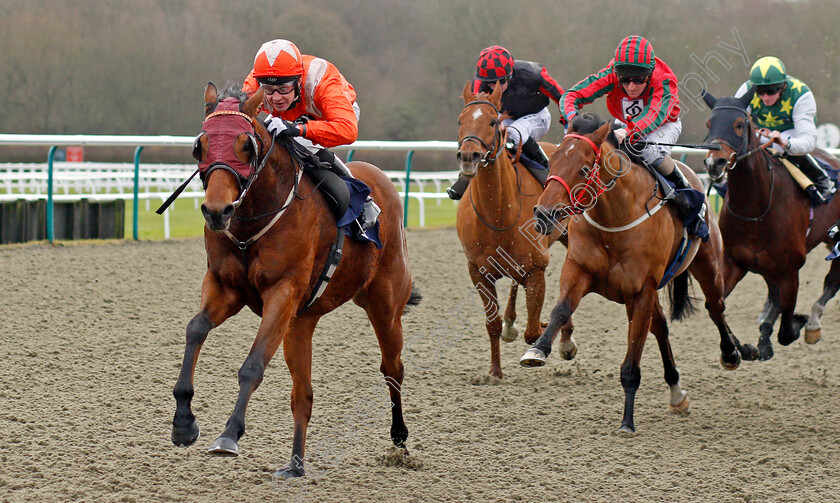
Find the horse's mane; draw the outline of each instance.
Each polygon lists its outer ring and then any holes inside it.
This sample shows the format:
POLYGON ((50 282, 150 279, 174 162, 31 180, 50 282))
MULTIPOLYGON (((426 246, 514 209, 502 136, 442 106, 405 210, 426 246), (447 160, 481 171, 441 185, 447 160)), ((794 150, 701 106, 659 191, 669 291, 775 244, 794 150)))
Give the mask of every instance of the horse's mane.
MULTIPOLYGON (((601 119, 599 115, 595 113, 587 113, 577 114, 570 124, 568 132, 580 134, 588 134, 594 132, 606 123, 601 119)), ((617 127, 616 123, 611 123, 610 132, 606 140, 614 147, 618 146, 617 139, 613 133, 613 132, 617 127)))
POLYGON ((228 81, 223 89, 218 96, 218 102, 226 98, 233 97, 239 99, 240 103, 246 101, 248 97, 246 93, 242 91, 241 86, 238 82, 228 81))

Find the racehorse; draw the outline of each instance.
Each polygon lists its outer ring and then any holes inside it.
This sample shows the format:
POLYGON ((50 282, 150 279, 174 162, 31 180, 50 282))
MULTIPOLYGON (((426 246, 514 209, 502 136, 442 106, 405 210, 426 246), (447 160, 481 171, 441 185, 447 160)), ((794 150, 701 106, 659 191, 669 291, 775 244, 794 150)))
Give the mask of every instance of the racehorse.
MULTIPOLYGON (((545 293, 545 270, 549 261, 548 247, 562 235, 559 231, 548 237, 536 232, 532 211, 542 191, 542 185, 519 165, 515 165, 505 152, 500 103, 502 93, 498 85, 493 92, 473 95, 468 84, 463 91, 465 106, 459 117, 459 148, 457 156, 462 175, 472 180, 457 209, 456 229, 467 259, 470 277, 483 302, 487 331, 490 339, 491 357, 490 376, 502 378, 503 374, 500 361, 500 338, 511 343, 517 336, 515 304, 519 284, 524 285, 528 315, 524 340, 531 345, 541 333, 540 315, 545 293), (495 282, 503 276, 513 280, 503 321, 500 315, 495 282)), ((562 333, 567 355, 574 347, 570 327, 562 333)), ((542 147, 549 154, 557 147, 543 142, 542 147)))
MULTIPOLYGON (((688 236, 679 217, 672 211, 659 211, 664 205, 658 184, 650 173, 619 150, 609 122, 605 123, 595 114, 582 114, 573 120, 570 130, 550 159, 551 176, 535 210, 541 232, 550 232, 556 222, 568 218, 568 252, 561 271, 559 298, 544 333, 520 361, 524 366, 541 366, 550 352, 553 336, 571 317, 583 296, 592 291, 625 306, 629 322, 627 351, 620 374, 625 395, 624 414, 620 429, 624 433, 634 433, 634 400, 641 378, 640 361, 648 331, 655 334, 663 361, 665 382, 670 386, 670 407, 675 412, 685 411, 689 405, 688 395, 679 387, 679 376, 670 347, 668 326, 656 290, 670 276, 674 278, 670 289, 671 319, 680 319, 693 310, 688 294, 689 272, 698 281, 706 299, 706 307, 720 334, 721 362, 725 369, 736 369, 740 363, 740 344, 730 331, 724 316, 723 279, 719 266, 723 254, 720 234, 713 220, 708 220, 709 236, 707 243, 688 236), (674 256, 683 256, 684 260, 673 262, 674 256)), ((702 183, 688 167, 678 164, 694 188, 702 189, 702 183)))
POLYGON ((288 147, 272 137, 255 117, 264 96, 261 89, 250 98, 230 87, 217 96, 217 88, 210 82, 205 91, 205 118, 202 132, 196 140, 194 151, 205 185, 205 199, 200 208, 206 220, 204 236, 208 267, 203 281, 199 311, 187 326, 184 359, 173 393, 177 403, 171 438, 175 445, 191 445, 199 437, 199 429, 190 406, 194 391, 193 377, 199 352, 209 331, 247 306, 262 318, 256 338, 238 374, 240 390, 236 404, 223 432, 208 451, 212 454, 238 456, 238 442, 245 430, 245 412, 251 395, 261 383, 265 369, 280 345, 292 378, 291 403, 294 425, 291 464, 274 475, 282 477, 303 476, 306 433, 312 409, 311 365, 313 332, 320 318, 351 299, 366 311, 381 348, 381 370, 389 389, 392 417, 390 434, 394 444, 404 448, 408 432, 403 417, 400 394, 404 370, 401 355, 403 340, 401 317, 407 304, 420 300, 412 290, 400 199, 388 177, 373 165, 355 161, 348 164, 354 175, 367 184, 382 211, 379 220, 380 249, 370 242, 344 242, 341 261, 320 297, 309 305, 328 259, 332 260, 331 245, 338 243, 336 221, 322 196, 289 153, 288 147))
MULTIPOLYGON (((727 297, 747 272, 758 273, 768 286, 768 297, 759 319, 758 359, 765 360, 774 356, 770 338, 776 320, 781 312, 778 342, 786 346, 798 339, 802 325, 806 326, 805 343, 816 343, 822 337, 820 321, 825 305, 840 290, 840 264, 833 260, 825 278, 823 294, 814 304, 809 318, 794 313, 799 283, 798 272, 805 262, 807 253, 820 243, 834 244, 826 233, 840 215, 840 198, 835 197, 827 204, 812 209, 808 197, 778 159, 768 154, 765 149, 770 143, 760 146, 755 127, 746 110, 753 95, 749 93, 741 98, 725 97, 717 99, 707 93, 703 98, 712 110, 707 126, 709 130, 708 141, 721 147, 720 151, 710 151, 705 160, 705 167, 713 184, 728 179, 728 187, 720 213, 719 224, 723 238, 725 254, 724 266, 725 292, 727 297)), ((820 149, 813 155, 840 170, 840 161, 820 149)))

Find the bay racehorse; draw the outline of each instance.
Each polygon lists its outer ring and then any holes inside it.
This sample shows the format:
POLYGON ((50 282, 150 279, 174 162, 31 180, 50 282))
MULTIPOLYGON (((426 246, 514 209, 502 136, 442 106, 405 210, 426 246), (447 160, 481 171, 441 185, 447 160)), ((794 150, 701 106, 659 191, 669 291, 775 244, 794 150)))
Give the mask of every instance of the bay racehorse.
MULTIPOLYGON (((692 311, 691 300, 688 295, 689 273, 698 281, 706 299, 706 307, 720 334, 721 364, 727 369, 736 369, 741 361, 740 345, 729 329, 724 316, 721 237, 714 221, 708 221, 709 238, 706 243, 688 235, 675 211, 663 211, 662 191, 651 174, 619 150, 609 122, 605 123, 595 114, 581 114, 573 120, 570 131, 550 159, 551 173, 545 190, 535 210, 542 232, 549 232, 556 222, 568 218, 568 252, 561 271, 559 296, 544 333, 523 357, 521 363, 526 366, 541 366, 550 352, 553 336, 570 318, 584 295, 593 292, 625 306, 629 323, 627 352, 621 367, 620 378, 625 394, 624 413, 621 432, 634 432, 634 399, 641 380, 640 361, 648 331, 656 336, 665 371, 664 378, 670 389, 669 406, 676 412, 689 408, 688 396, 680 387, 679 376, 669 341, 669 330, 656 289, 670 277, 674 277, 670 291, 671 319, 680 319, 692 311), (685 260, 674 262, 675 256, 683 256, 685 260)), ((702 189, 702 184, 690 168, 677 163, 694 188, 702 189)))
MULTIPOLYGON (((799 338, 802 325, 806 326, 805 343, 816 343, 822 336, 820 321, 825 305, 840 290, 840 264, 833 260, 824 281, 823 295, 813 304, 810 317, 794 313, 799 285, 798 272, 805 262, 807 253, 820 243, 833 244, 827 232, 840 215, 840 197, 834 197, 828 204, 811 208, 810 200, 780 161, 764 149, 770 144, 760 145, 756 130, 746 110, 753 95, 749 93, 741 98, 725 97, 717 99, 707 93, 703 98, 712 111, 708 124, 708 141, 721 147, 720 151, 710 151, 705 160, 705 167, 713 183, 720 183, 727 179, 727 190, 720 213, 719 222, 724 244, 724 264, 725 296, 730 293, 747 272, 758 273, 768 286, 768 297, 759 319, 758 359, 766 360, 774 356, 770 337, 777 319, 781 313, 778 342, 787 346, 799 338)), ((835 169, 840 169, 840 161, 818 148, 813 155, 828 163, 835 169)))
POLYGON ((343 257, 321 296, 311 306, 305 306, 314 289, 337 240, 336 221, 324 199, 280 140, 275 141, 255 117, 264 96, 261 89, 249 99, 241 92, 230 87, 219 96, 211 82, 205 90, 205 121, 193 149, 205 184, 205 199, 200 208, 206 220, 204 235, 207 261, 199 311, 187 326, 183 364, 173 392, 176 402, 171 441, 177 445, 191 445, 199 437, 199 429, 192 411, 193 377, 199 352, 210 330, 247 306, 262 319, 251 349, 238 373, 240 392, 224 431, 208 451, 215 455, 238 455, 238 442, 245 430, 245 411, 251 396, 261 382, 267 365, 281 345, 291 376, 291 406, 294 422, 291 464, 274 475, 283 477, 304 476, 305 440, 313 402, 311 368, 313 332, 320 318, 351 299, 365 310, 375 332, 381 351, 380 369, 389 388, 392 416, 391 437, 395 445, 404 447, 408 432, 403 417, 400 394, 404 371, 401 355, 403 340, 401 317, 410 297, 414 300, 400 202, 392 182, 375 165, 359 162, 348 163, 353 174, 368 185, 382 212, 379 219, 380 250, 373 243, 349 241, 343 244, 343 257))
MULTIPOLYGON (((536 232, 532 210, 542 192, 542 185, 519 164, 515 165, 506 153, 500 110, 501 91, 498 85, 493 92, 473 95, 468 84, 463 91, 465 106, 459 117, 459 148, 457 156, 462 175, 471 180, 467 192, 458 204, 456 222, 457 233, 466 255, 470 277, 481 298, 485 311, 486 328, 490 339, 491 361, 490 375, 501 378, 503 374, 500 359, 500 339, 511 342, 517 338, 515 303, 519 284, 526 288, 527 324, 524 335, 525 343, 532 344, 541 333, 540 315, 545 295, 545 270, 549 262, 548 247, 562 235, 559 231, 547 237, 536 232), (495 282, 502 277, 509 277, 512 281, 507 307, 501 317, 495 282)), ((564 344, 573 349, 570 325, 563 335, 564 344)), ((557 146, 543 143, 542 147, 549 156, 557 146)))

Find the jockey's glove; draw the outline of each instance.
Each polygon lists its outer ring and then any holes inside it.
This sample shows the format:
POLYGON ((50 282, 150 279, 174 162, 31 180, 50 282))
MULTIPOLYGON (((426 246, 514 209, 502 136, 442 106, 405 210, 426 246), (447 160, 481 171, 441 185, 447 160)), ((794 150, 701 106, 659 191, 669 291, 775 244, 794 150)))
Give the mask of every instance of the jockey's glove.
POLYGON ((294 137, 301 136, 301 132, 299 126, 292 122, 270 115, 264 121, 267 131, 274 136, 279 136, 294 137))

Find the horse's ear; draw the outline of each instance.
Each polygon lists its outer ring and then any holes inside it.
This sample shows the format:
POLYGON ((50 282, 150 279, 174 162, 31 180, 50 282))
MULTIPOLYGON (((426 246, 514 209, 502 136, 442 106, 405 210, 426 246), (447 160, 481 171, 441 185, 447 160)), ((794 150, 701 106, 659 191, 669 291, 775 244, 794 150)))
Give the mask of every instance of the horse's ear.
POLYGON ((752 85, 747 91, 740 99, 740 100, 743 105, 745 109, 749 106, 751 101, 752 101, 756 91, 756 86, 752 85))
POLYGON ((212 82, 208 82, 205 88, 205 93, 204 95, 205 103, 215 103, 217 100, 217 88, 212 82))
POLYGON ((607 137, 611 132, 611 121, 608 121, 600 127, 594 132, 593 136, 593 140, 597 145, 601 145, 605 141, 607 137))
POLYGON ((492 94, 490 96, 490 101, 497 107, 495 108, 500 108, 501 98, 503 92, 501 89, 501 84, 498 80, 494 85, 492 94))
POLYGON ((465 102, 465 104, 474 101, 475 97, 471 90, 471 83, 469 82, 468 81, 463 91, 463 95, 462 95, 465 102))
POLYGON ((704 101, 710 109, 713 109, 716 103, 717 99, 712 95, 705 89, 703 89, 703 92, 702 97, 704 101))
POLYGON ((251 117, 255 117, 259 111, 261 105, 263 101, 264 95, 264 90, 261 85, 258 90, 249 98, 247 100, 242 107, 242 111, 251 117))

